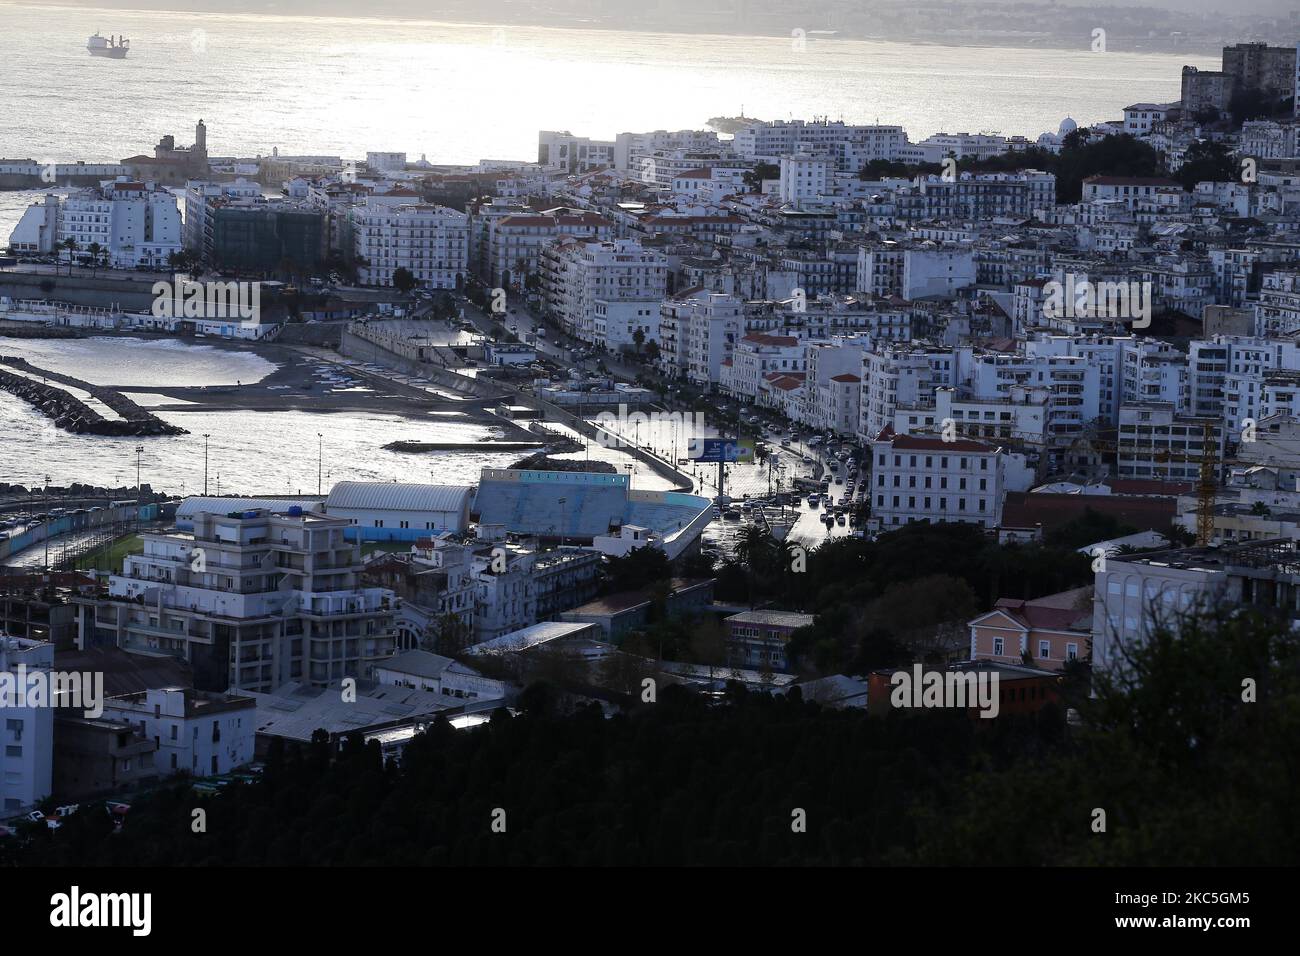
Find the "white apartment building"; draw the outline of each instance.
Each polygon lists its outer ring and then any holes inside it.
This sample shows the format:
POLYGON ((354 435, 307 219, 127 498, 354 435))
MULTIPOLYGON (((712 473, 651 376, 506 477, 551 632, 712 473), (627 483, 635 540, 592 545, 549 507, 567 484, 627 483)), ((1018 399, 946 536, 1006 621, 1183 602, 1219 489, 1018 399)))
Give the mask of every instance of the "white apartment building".
POLYGON ((930 297, 955 298, 960 291, 977 283, 977 273, 973 250, 966 248, 944 248, 927 241, 918 248, 910 248, 904 252, 900 294, 906 301, 930 297))
POLYGON ((27 208, 10 234, 8 244, 14 253, 19 254, 44 256, 53 254, 59 241, 59 219, 61 199, 57 194, 47 194, 27 208))
POLYGON ((633 346, 635 333, 640 330, 644 342, 659 339, 659 308, 667 290, 668 259, 658 252, 645 249, 637 239, 593 240, 560 238, 541 249, 538 260, 546 310, 571 334, 585 341, 615 350, 633 346))
POLYGON ((380 684, 415 689, 463 700, 487 700, 504 699, 508 686, 502 681, 485 677, 460 662, 424 650, 410 650, 399 654, 377 666, 375 670, 376 679, 380 684))
POLYGON ((1156 340, 1145 339, 1126 342, 1122 352, 1122 403, 1167 402, 1180 409, 1188 407, 1189 389, 1188 356, 1167 343, 1156 340))
POLYGON ((1300 330, 1300 272, 1279 270, 1265 274, 1262 279, 1259 300, 1255 305, 1256 317, 1256 335, 1273 338, 1291 335, 1300 330))
POLYGON ((942 386, 934 390, 933 401, 919 406, 898 406, 892 426, 895 433, 914 435, 920 434, 939 435, 949 422, 955 436, 975 440, 982 440, 1041 453, 1048 445, 1047 423, 1050 394, 1046 388, 1026 386, 1013 386, 1005 397, 981 398, 960 395, 956 387, 942 386))
POLYGON ((895 192, 899 217, 911 220, 982 220, 1004 217, 1026 218, 1034 215, 1035 211, 1054 207, 1056 200, 1056 178, 1050 173, 1031 169, 1005 173, 963 173, 954 178, 932 175, 917 178, 913 186, 895 192))
POLYGON ((1003 495, 1010 490, 1025 490, 1032 485, 1032 473, 1019 456, 1007 455, 1000 446, 964 439, 945 441, 940 438, 887 434, 872 443, 873 466, 871 473, 872 516, 869 523, 874 530, 887 530, 914 522, 972 522, 988 529, 1000 525, 1003 495))
POLYGON ((472 202, 467 206, 469 221, 469 254, 470 266, 474 274, 484 281, 488 281, 489 243, 491 221, 515 215, 532 215, 532 210, 510 198, 497 196, 487 201, 472 202))
POLYGON ((183 772, 199 777, 227 773, 253 761, 256 733, 256 701, 251 697, 234 694, 213 694, 186 688, 153 688, 137 693, 109 698, 104 703, 105 716, 129 724, 158 745, 152 756, 160 778, 183 772))
POLYGON ((731 146, 737 155, 749 160, 776 163, 781 156, 804 150, 822 152, 836 157, 841 171, 856 173, 871 159, 895 160, 900 158, 907 144, 907 135, 900 126, 849 125, 840 121, 818 120, 756 122, 735 132, 731 146))
POLYGON ((465 214, 442 206, 419 204, 390 205, 372 196, 365 204, 351 209, 353 250, 359 264, 358 277, 361 285, 392 286, 394 273, 399 269, 407 269, 422 287, 432 289, 459 289, 468 275, 469 221, 465 214))
POLYGON ((685 377, 693 382, 709 387, 719 384, 724 362, 731 357, 735 344, 745 329, 744 302, 737 297, 720 293, 710 293, 698 290, 663 301, 660 318, 661 348, 658 362, 666 374, 685 377))
POLYGON ((487 244, 484 270, 488 284, 518 292, 523 291, 529 277, 540 272, 540 257, 543 249, 553 240, 566 236, 602 241, 613 239, 613 224, 592 212, 558 208, 541 213, 514 214, 487 219, 487 244))
POLYGON ((1009 394, 1016 385, 1045 389, 1049 396, 1047 407, 1047 430, 1054 444, 1063 445, 1082 433, 1086 425, 1098 418, 1100 413, 1098 368, 1082 356, 990 353, 975 356, 971 390, 976 398, 995 399, 1009 394))
POLYGON ((1163 122, 1168 118, 1169 107, 1160 104, 1144 103, 1137 103, 1124 108, 1124 131, 1136 137, 1142 137, 1150 133, 1157 124, 1163 122))
POLYGON ((1224 432, 1221 419, 1199 418, 1178 414, 1175 404, 1164 402, 1124 404, 1120 410, 1117 443, 1117 475, 1121 478, 1157 479, 1171 481, 1198 481, 1200 471, 1200 459, 1208 453, 1221 462, 1224 454, 1224 432), (1209 448, 1206 447, 1205 430, 1210 429, 1209 448))
POLYGON ((779 163, 780 175, 779 197, 782 202, 795 204, 820 200, 830 193, 835 165, 828 157, 806 153, 796 153, 782 156, 779 163))
POLYGON ((373 172, 383 173, 392 172, 401 172, 405 170, 407 163, 407 154, 404 152, 366 151, 366 166, 373 172))
MULTIPOLYGON (((832 423, 839 421, 837 392, 842 396, 845 390, 832 387, 831 382, 834 377, 847 375, 856 380, 856 405, 847 413, 852 417, 846 434, 856 434, 860 414, 863 356, 872 343, 869 336, 845 336, 822 340, 804 341, 804 367, 806 382, 802 407, 796 420, 822 429, 833 428, 839 431, 832 423)), ((847 380, 841 380, 840 386, 848 385, 847 380)))
POLYGON ((936 163, 951 155, 958 160, 967 159, 983 160, 1006 153, 1014 146, 1015 142, 997 134, 973 134, 965 132, 953 134, 942 132, 932 135, 904 150, 901 157, 910 162, 936 163))
POLYGON ((743 335, 735 344, 728 361, 720 370, 719 384, 720 390, 737 398, 752 402, 758 398, 761 383, 770 373, 777 372, 785 374, 803 372, 806 366, 805 349, 798 337, 777 335, 763 332, 752 332, 743 335))
POLYGON ((1262 387, 1262 399, 1260 405, 1260 413, 1263 418, 1278 416, 1294 417, 1300 414, 1300 371, 1289 370, 1264 373, 1262 387))
POLYGON ((1026 340, 1024 350, 1027 358, 1042 359, 1048 356, 1072 356, 1081 358, 1097 371, 1098 391, 1098 416, 1109 424, 1117 423, 1119 407, 1124 399, 1123 369, 1125 349, 1136 340, 1131 336, 1096 334, 1076 336, 1039 332, 1034 338, 1026 340))
MULTIPOLYGON (((854 373, 846 372, 831 376, 824 384, 816 385, 816 416, 810 424, 842 436, 851 436, 855 434, 859 421, 862 384, 860 376, 854 373)), ((805 390, 810 392, 814 389, 810 382, 805 382, 805 390)))
POLYGON ((901 296, 903 288, 903 271, 906 246, 892 240, 885 240, 876 244, 864 245, 860 248, 855 290, 883 298, 901 296))
POLYGON ((65 241, 76 242, 76 248, 69 254, 76 258, 89 260, 92 244, 99 249, 98 263, 113 268, 131 269, 141 266, 166 268, 171 253, 179 252, 182 246, 182 221, 175 197, 169 192, 120 177, 96 188, 82 190, 62 198, 47 196, 27 209, 11 235, 10 244, 16 251, 40 254, 54 254, 65 241))
POLYGON ((751 170, 752 164, 735 156, 728 148, 699 149, 687 148, 655 149, 640 155, 635 167, 628 173, 647 186, 670 190, 674 181, 685 175, 703 170, 722 179, 731 178, 733 182, 743 182, 743 175, 751 170))
POLYGON ((962 374, 958 371, 962 360, 957 349, 900 345, 878 347, 863 353, 861 402, 857 435, 862 441, 874 441, 886 427, 892 426, 898 406, 917 406, 930 403, 937 387, 957 384, 962 374))
POLYGON ((706 152, 717 152, 724 149, 716 131, 686 130, 672 131, 659 130, 643 133, 619 133, 614 140, 614 166, 621 173, 639 176, 643 170, 642 160, 660 151, 687 150, 706 152))
POLYGON ((908 136, 902 126, 856 126, 848 138, 835 140, 822 146, 835 158, 837 168, 845 174, 853 175, 859 172, 870 162, 880 160, 892 162, 898 160, 908 145, 908 136))
POLYGON ((1212 548, 1189 548, 1142 555, 1117 555, 1109 557, 1095 579, 1092 636, 1092 666, 1104 670, 1123 666, 1123 651, 1146 641, 1159 620, 1177 631, 1178 615, 1220 608, 1259 608, 1271 616, 1280 613, 1294 625, 1300 613, 1297 597, 1297 542, 1293 539, 1272 539, 1212 548))
POLYGON ((476 589, 474 623, 475 641, 482 642, 537 623, 538 593, 533 573, 537 554, 532 552, 506 551, 504 570, 499 570, 498 557, 490 553, 476 554, 472 560, 476 589))
POLYGON ((737 167, 714 166, 710 168, 688 170, 674 175, 670 186, 672 193, 693 199, 715 202, 730 194, 748 191, 743 176, 747 170, 737 167))
POLYGON ((1174 180, 1157 177, 1130 177, 1094 175, 1084 180, 1082 198, 1083 203, 1106 202, 1120 202, 1130 211, 1136 210, 1140 203, 1154 201, 1163 195, 1184 195, 1181 185, 1174 180))
POLYGON ((615 145, 614 141, 602 141, 576 136, 566 131, 539 131, 538 164, 545 169, 558 172, 579 173, 610 166, 614 163, 615 145))
POLYGON ((196 687, 215 690, 230 688, 268 692, 285 683, 300 681, 319 686, 336 686, 344 677, 366 678, 374 662, 394 652, 391 590, 358 587, 359 547, 345 538, 348 520, 289 507, 280 514, 262 507, 226 513, 230 503, 223 499, 191 499, 197 509, 211 502, 212 510, 192 513, 193 530, 143 533, 144 551, 125 558, 121 573, 109 576, 108 596, 79 598, 81 646, 116 646, 145 653, 171 655, 187 661, 194 669, 196 687))
MULTIPOLYGON (((15 687, 15 697, 0 701, 0 809, 9 814, 31 807, 51 794, 53 776, 53 735, 55 707, 48 700, 44 706, 31 706, 29 702, 18 697, 15 687)), ((0 631, 0 674, 11 675, 10 679, 16 682, 19 673, 48 675, 54 665, 54 644, 47 642, 7 636, 0 631)))
POLYGON ((593 341, 613 350, 632 350, 636 352, 654 342, 657 347, 661 333, 659 322, 662 297, 639 299, 596 300, 594 304, 594 318, 593 341))

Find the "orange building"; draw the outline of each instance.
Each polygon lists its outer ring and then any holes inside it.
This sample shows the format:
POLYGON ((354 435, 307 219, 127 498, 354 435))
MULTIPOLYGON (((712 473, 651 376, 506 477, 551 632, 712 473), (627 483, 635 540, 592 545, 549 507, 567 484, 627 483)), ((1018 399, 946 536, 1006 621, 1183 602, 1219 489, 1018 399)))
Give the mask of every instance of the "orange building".
POLYGON ((1089 659, 1092 621, 1092 585, 1028 601, 1008 598, 999 599, 993 609, 969 622, 971 659, 1013 664, 1029 662, 1040 669, 1061 670, 1070 659, 1089 659))

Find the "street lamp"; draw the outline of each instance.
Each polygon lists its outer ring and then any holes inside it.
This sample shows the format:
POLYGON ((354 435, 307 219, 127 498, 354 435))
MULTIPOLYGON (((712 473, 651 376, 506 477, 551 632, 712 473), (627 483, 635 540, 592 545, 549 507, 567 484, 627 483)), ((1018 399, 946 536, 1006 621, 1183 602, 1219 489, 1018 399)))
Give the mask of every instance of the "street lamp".
POLYGON ((204 450, 204 495, 208 495, 208 473, 209 451, 209 443, 210 433, 204 433, 202 437, 205 439, 204 450))
POLYGON ((51 479, 49 475, 45 475, 44 480, 43 499, 44 505, 43 509, 46 515, 45 521, 44 554, 44 566, 45 570, 49 571, 49 544, 51 528, 51 522, 49 514, 48 499, 49 487, 51 479))
POLYGON ((137 505, 135 517, 136 530, 139 531, 143 496, 142 495, 141 468, 141 457, 144 449, 142 445, 138 445, 135 449, 137 460, 137 505))
POLYGON ((559 497, 558 502, 562 508, 562 521, 560 530, 561 544, 562 548, 565 544, 565 525, 567 525, 567 497, 559 497))
POLYGON ((323 460, 323 437, 322 433, 317 433, 318 441, 318 497, 322 492, 323 460))

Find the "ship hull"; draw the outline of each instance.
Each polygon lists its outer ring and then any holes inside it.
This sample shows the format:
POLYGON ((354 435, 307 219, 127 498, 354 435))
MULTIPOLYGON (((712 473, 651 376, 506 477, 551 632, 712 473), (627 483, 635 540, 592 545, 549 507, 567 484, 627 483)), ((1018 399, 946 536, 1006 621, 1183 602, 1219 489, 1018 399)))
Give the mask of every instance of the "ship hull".
POLYGON ((93 49, 88 50, 91 56, 103 57, 117 59, 122 59, 126 57, 128 51, 124 48, 113 48, 93 49))

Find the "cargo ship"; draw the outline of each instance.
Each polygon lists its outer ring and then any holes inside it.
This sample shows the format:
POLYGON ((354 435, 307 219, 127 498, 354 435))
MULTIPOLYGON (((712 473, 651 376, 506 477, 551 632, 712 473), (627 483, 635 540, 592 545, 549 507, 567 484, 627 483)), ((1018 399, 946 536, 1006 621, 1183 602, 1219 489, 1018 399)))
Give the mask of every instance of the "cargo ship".
POLYGON ((102 37, 98 32, 88 39, 86 47, 90 55, 118 59, 125 58, 129 50, 130 41, 124 37, 108 38, 102 37))

